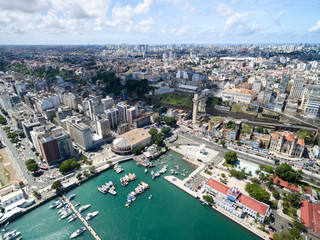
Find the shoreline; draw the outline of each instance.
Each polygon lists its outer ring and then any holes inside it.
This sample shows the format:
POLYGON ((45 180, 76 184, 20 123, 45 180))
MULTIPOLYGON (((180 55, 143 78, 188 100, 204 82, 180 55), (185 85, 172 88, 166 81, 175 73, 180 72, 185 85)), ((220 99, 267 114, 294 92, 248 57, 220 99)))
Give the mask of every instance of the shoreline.
MULTIPOLYGON (((198 194, 197 193, 190 190, 183 185, 180 186, 180 184, 183 184, 183 181, 174 177, 175 176, 165 176, 164 179, 172 184, 178 188, 182 190, 190 195, 196 199, 197 199, 200 201, 202 201, 198 194), (181 183, 179 184, 178 182, 180 181, 181 183)), ((249 228, 245 225, 238 221, 234 218, 232 218, 216 207, 210 207, 226 217, 239 225, 257 236, 262 239, 266 239, 258 233, 253 230, 249 228)))

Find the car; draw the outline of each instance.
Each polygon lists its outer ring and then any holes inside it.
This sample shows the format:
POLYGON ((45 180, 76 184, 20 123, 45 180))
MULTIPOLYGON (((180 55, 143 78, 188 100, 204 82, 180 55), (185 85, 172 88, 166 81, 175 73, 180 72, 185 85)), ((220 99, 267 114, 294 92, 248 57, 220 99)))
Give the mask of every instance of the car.
POLYGON ((283 230, 283 225, 280 225, 280 229, 283 230))
POLYGON ((292 227, 294 226, 290 223, 288 223, 288 229, 294 228, 292 227))
POLYGON ((269 225, 268 228, 270 230, 274 232, 277 230, 273 227, 269 225))

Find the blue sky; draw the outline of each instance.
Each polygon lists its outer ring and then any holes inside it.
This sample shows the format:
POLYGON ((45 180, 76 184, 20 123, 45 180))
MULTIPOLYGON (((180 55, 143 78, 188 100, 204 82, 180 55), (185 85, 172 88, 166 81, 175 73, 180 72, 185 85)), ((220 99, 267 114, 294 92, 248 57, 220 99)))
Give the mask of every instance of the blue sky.
POLYGON ((128 0, 122 1, 106 0, 0 0, 0 44, 106 44, 110 43, 153 44, 182 43, 210 44, 261 43, 320 43, 320 0, 301 1, 287 0, 233 0, 227 1, 205 0, 128 0))

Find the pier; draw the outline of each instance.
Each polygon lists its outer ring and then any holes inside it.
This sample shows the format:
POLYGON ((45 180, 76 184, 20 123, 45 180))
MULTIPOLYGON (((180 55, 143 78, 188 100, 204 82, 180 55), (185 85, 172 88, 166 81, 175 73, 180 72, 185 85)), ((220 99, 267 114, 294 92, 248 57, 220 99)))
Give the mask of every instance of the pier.
POLYGON ((78 211, 64 194, 63 197, 66 202, 73 211, 77 216, 83 223, 86 227, 96 240, 101 240, 101 239, 92 228, 88 223, 81 215, 78 211))

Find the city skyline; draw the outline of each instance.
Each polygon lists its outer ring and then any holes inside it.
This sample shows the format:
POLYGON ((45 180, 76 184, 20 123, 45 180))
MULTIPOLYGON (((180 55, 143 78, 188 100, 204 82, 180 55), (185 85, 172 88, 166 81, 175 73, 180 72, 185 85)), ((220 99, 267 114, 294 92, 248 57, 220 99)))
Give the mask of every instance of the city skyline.
POLYGON ((32 0, 27 1, 15 0, 0 2, 0 44, 6 45, 35 44, 97 44, 120 43, 125 42, 131 44, 147 43, 152 44, 190 43, 201 44, 211 44, 290 43, 317 43, 320 36, 320 17, 316 15, 320 7, 320 1, 301 2, 297 1, 283 1, 279 3, 272 0, 266 0, 257 2, 250 0, 212 1, 189 0, 185 1, 179 0, 168 0, 164 1, 148 0, 128 1, 96 0, 89 3, 84 0, 70 0, 66 1, 58 0, 32 0))

